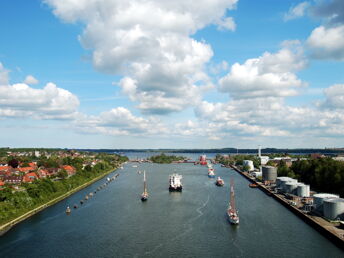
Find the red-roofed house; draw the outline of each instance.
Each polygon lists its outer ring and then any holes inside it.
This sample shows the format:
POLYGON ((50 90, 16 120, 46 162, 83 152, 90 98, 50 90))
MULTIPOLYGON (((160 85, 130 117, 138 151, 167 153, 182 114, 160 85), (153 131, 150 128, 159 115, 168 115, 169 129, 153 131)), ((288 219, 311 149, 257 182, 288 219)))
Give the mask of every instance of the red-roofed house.
POLYGON ((36 169, 33 167, 22 167, 18 168, 19 173, 20 172, 27 173, 34 171, 36 169))
POLYGON ((33 182, 34 180, 38 179, 38 177, 36 173, 32 172, 30 173, 26 173, 28 174, 24 175, 22 182, 29 183, 33 182))
POLYGON ((67 172, 68 176, 69 177, 75 174, 76 173, 76 169, 72 166, 68 165, 64 165, 60 167, 65 170, 67 172))
POLYGON ((35 162, 32 162, 28 163, 30 167, 32 167, 36 169, 37 167, 37 163, 35 162))
POLYGON ((22 181, 22 177, 20 176, 13 175, 15 176, 10 175, 12 176, 5 176, 4 178, 4 182, 10 184, 20 184, 22 181))
POLYGON ((5 184, 4 182, 0 180, 0 190, 2 190, 5 184))
POLYGON ((48 170, 46 169, 39 169, 37 173, 38 177, 41 178, 45 178, 50 176, 50 174, 48 170))
POLYGON ((9 167, 11 166, 0 166, 0 171, 6 171, 11 168, 9 167))

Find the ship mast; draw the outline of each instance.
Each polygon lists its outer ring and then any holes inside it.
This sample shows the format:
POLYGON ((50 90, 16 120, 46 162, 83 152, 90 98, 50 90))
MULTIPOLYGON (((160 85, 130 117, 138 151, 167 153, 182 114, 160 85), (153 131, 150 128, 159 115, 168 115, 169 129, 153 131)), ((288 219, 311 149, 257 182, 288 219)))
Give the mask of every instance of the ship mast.
POLYGON ((147 185, 146 181, 145 170, 144 172, 144 194, 147 194, 147 185))
POLYGON ((234 179, 231 179, 230 186, 230 209, 234 212, 236 212, 235 204, 234 191, 234 179))

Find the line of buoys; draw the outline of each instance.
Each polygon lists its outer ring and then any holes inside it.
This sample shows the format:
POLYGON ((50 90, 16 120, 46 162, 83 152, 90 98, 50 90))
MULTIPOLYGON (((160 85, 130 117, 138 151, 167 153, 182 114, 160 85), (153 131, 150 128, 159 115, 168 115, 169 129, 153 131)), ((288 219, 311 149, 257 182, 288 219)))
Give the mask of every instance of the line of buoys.
MULTIPOLYGON (((110 178, 108 177, 105 183, 98 187, 94 192, 90 192, 89 194, 86 194, 85 198, 81 200, 80 199, 80 204, 83 205, 83 203, 91 198, 99 191, 104 188, 111 182, 115 180, 119 175, 118 173, 112 177, 110 178)), ((67 206, 66 213, 68 216, 71 212, 71 210, 69 206, 67 206)), ((76 209, 78 208, 77 204, 74 204, 74 209, 76 209)))

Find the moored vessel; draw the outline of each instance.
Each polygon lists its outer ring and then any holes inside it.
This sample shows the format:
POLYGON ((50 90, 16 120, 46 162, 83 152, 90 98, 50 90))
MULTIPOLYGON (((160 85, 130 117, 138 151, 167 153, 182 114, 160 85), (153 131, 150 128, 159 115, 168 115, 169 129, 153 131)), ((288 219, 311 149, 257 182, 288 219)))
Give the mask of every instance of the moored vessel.
POLYGON ((142 194, 141 195, 141 200, 142 202, 147 201, 148 197, 147 185, 146 180, 146 176, 145 171, 143 171, 144 177, 144 190, 142 194))
POLYGON ((71 212, 71 210, 69 206, 68 205, 66 209, 66 213, 68 216, 71 212))
POLYGON ((181 181, 182 177, 181 175, 175 173, 169 176, 169 189, 170 193, 172 191, 182 191, 183 186, 182 185, 181 181))
POLYGON ((230 223, 234 225, 240 224, 239 223, 239 219, 238 212, 236 209, 235 202, 234 185, 234 181, 232 178, 230 185, 230 200, 229 205, 227 211, 228 218, 230 223))
POLYGON ((254 183, 250 183, 249 186, 251 188, 257 188, 258 186, 258 184, 254 183))
POLYGON ((215 183, 217 186, 224 186, 224 180, 222 178, 218 177, 217 178, 217 179, 215 183))

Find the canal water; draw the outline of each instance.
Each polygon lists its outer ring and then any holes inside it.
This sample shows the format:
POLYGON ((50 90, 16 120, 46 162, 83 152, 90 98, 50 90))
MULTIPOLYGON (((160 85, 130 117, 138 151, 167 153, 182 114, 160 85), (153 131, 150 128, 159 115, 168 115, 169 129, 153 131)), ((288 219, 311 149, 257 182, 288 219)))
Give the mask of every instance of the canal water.
POLYGON ((190 164, 179 164, 163 165, 143 163, 133 168, 134 163, 127 163, 124 167, 111 174, 120 173, 119 177, 77 209, 67 216, 65 212, 66 207, 78 203, 86 194, 94 191, 105 182, 105 178, 99 181, 68 198, 21 223, 0 238, 0 257, 199 257, 343 257, 343 252, 329 241, 273 199, 257 189, 248 188, 249 182, 232 170, 215 165, 215 173, 225 179, 225 187, 215 187, 214 180, 207 177, 207 167, 190 164), (240 217, 240 226, 231 226, 225 217, 229 199, 229 182, 232 177, 235 182, 236 203, 240 217), (175 171, 183 175, 183 193, 169 193, 168 188, 168 175, 175 171), (143 190, 143 175, 136 172, 145 169, 148 182, 149 200, 143 204, 140 200, 140 195, 143 190))

